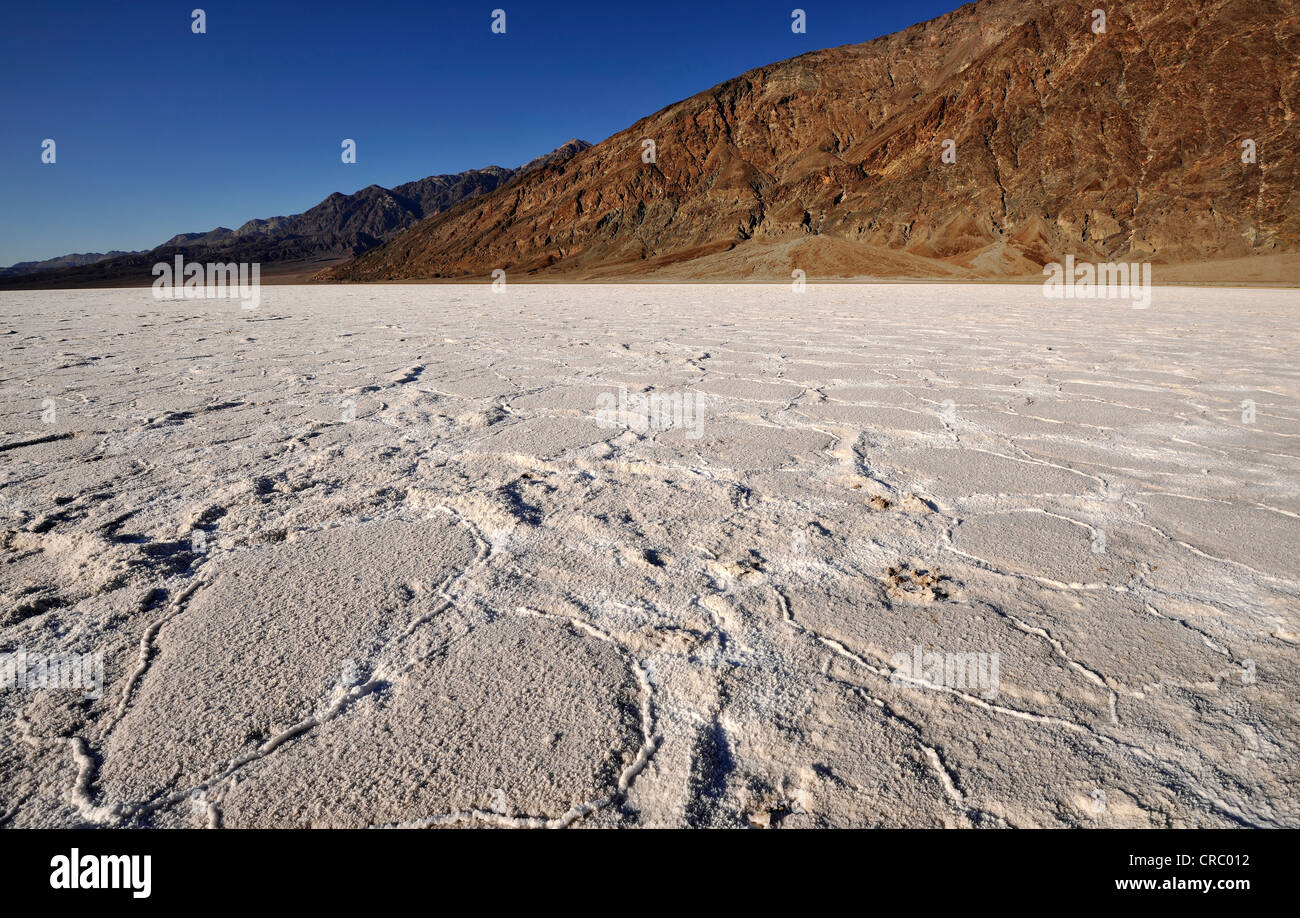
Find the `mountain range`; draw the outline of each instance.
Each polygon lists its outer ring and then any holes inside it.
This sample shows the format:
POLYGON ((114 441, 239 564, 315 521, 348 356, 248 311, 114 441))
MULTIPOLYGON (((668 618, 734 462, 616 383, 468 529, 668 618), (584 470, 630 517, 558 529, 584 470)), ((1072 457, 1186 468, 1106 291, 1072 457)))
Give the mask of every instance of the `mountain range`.
MULTIPOLYGON (((402 235, 320 275, 325 280, 485 277, 498 267, 517 277, 585 279, 653 278, 786 280, 796 268, 813 276, 902 276, 958 279, 1034 275, 1069 252, 1079 259, 1145 261, 1166 265, 1222 262, 1230 272, 1300 248, 1300 199, 1293 151, 1299 147, 1300 6, 1292 0, 1117 0, 1106 4, 1102 30, 1092 0, 980 0, 941 17, 866 43, 819 51, 753 70, 657 112, 589 149, 423 221, 402 235)), ((1298 282, 1300 263, 1286 262, 1298 282)))
POLYGON ((0 268, 0 279, 36 273, 43 271, 71 267, 79 267, 95 263, 106 259, 132 255, 137 253, 117 250, 106 253, 72 253, 41 261, 29 261, 19 262, 7 267, 0 268))
POLYGON ((192 261, 261 263, 263 275, 305 273, 360 254, 403 232, 423 219, 442 212, 467 199, 485 194, 517 177, 590 147, 587 142, 574 139, 514 170, 494 166, 448 175, 435 175, 387 189, 375 184, 348 195, 335 192, 302 214, 249 220, 235 231, 221 226, 204 233, 181 233, 151 250, 139 252, 115 252, 104 255, 71 255, 38 263, 27 263, 0 270, 0 281, 9 280, 8 286, 39 287, 94 286, 151 281, 153 264, 171 261, 177 253, 192 261))
POLYGON ((302 214, 176 237, 154 250, 3 280, 0 285, 76 286, 140 280, 150 265, 179 253, 196 260, 258 261, 325 282, 487 278, 498 267, 519 280, 786 280, 801 269, 809 278, 892 277, 964 280, 1040 276, 1043 265, 1064 260, 1148 262, 1163 266, 1159 280, 1300 283, 1300 188, 1293 156, 1300 143, 1300 3, 1295 0, 1111 0, 1102 11, 1093 0, 981 0, 894 34, 759 67, 656 112, 594 146, 576 140, 514 171, 495 167, 331 197, 302 214))

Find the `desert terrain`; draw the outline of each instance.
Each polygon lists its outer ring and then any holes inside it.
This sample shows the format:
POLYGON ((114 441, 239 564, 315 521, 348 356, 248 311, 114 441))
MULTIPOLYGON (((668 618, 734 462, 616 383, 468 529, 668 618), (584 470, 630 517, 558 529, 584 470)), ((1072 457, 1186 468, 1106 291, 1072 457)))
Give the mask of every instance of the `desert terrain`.
POLYGON ((0 293, 0 596, 0 653, 103 655, 103 691, 0 691, 0 826, 1297 826, 1300 450, 1299 296, 1292 291, 1156 288, 1150 307, 1045 300, 1038 286, 812 285, 800 293, 785 286, 269 286, 251 311, 230 300, 158 302, 144 289, 0 293))
POLYGON ((861 44, 828 48, 760 66, 654 112, 591 147, 575 151, 432 216, 318 276, 331 281, 479 278, 498 268, 528 279, 788 282, 792 267, 821 278, 920 278, 961 281, 1033 277, 1067 252, 1087 261, 1150 261, 1167 282, 1300 283, 1300 201, 1293 157, 1300 126, 1294 115, 1300 82, 1300 16, 1295 3, 1275 0, 1125 0, 1107 6, 1105 28, 1093 30, 1098 5, 1074 0, 994 0, 964 5, 950 13, 861 44))

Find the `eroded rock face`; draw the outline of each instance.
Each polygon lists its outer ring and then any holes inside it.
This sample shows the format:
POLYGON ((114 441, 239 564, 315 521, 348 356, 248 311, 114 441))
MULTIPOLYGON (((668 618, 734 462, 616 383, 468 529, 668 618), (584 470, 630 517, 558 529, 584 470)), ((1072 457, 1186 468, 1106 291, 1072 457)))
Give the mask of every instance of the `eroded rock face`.
POLYGON ((359 280, 486 275, 495 268, 528 274, 598 277, 660 272, 688 277, 789 279, 792 265, 815 275, 989 276, 1031 274, 1067 253, 1098 261, 1121 259, 1169 264, 1292 252, 1300 245, 1300 219, 1291 151, 1300 139, 1293 111, 1300 51, 1300 19, 1294 2, 1130 0, 1108 4, 1105 32, 1094 33, 1093 3, 992 0, 864 44, 825 50, 757 69, 660 111, 596 146, 421 223, 387 245, 322 275, 330 279, 359 280), (1258 162, 1244 164, 1242 143, 1253 140, 1258 162), (643 140, 655 141, 655 162, 643 162, 643 140), (942 160, 946 140, 952 140, 955 163, 942 160))

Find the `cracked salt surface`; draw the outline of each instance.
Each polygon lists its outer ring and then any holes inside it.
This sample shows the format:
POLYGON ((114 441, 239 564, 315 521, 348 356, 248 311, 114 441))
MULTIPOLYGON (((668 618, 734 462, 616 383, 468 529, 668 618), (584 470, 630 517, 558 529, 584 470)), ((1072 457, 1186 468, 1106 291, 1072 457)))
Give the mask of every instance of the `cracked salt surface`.
POLYGON ((0 653, 104 653, 105 692, 0 688, 0 826, 1300 826, 1296 765, 1300 624, 1300 385, 1294 292, 1163 289, 1149 311, 1100 303, 1073 312, 1026 286, 709 287, 706 307, 696 287, 512 287, 498 295, 484 287, 269 287, 253 313, 220 301, 155 303, 146 290, 0 294, 0 328, 12 328, 0 374, 0 653), (620 389, 698 397, 703 434, 651 424, 628 430, 596 423, 600 395, 620 389), (949 667, 902 673, 899 660, 998 654, 996 686, 949 667))

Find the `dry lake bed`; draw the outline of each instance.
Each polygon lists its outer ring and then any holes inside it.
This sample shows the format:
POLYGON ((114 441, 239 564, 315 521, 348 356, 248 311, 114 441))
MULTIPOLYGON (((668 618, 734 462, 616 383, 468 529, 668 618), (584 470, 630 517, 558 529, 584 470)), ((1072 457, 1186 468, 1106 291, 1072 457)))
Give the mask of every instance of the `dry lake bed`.
POLYGON ((1046 300, 1038 286, 511 286, 497 293, 484 286, 264 287, 256 310, 231 300, 155 301, 148 290, 0 293, 0 826, 1300 826, 1300 364, 1300 293, 1157 287, 1150 307, 1046 300))

